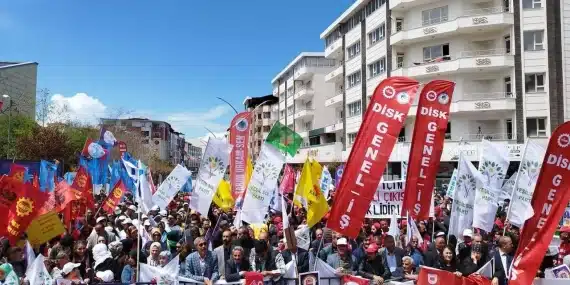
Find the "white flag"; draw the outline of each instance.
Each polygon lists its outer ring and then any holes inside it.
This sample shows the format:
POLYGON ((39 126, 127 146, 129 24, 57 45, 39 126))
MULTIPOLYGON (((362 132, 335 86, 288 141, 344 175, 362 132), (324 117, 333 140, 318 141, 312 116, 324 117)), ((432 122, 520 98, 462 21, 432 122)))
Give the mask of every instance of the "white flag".
MULTIPOLYGON (((156 282, 156 285, 173 285, 178 284, 179 262, 179 255, 175 256, 168 264, 163 267, 155 267, 142 263, 139 264, 140 268, 140 272, 139 281, 145 283, 156 282)), ((179 281, 183 281, 181 277, 179 281)), ((197 283, 196 281, 193 282, 197 283)))
POLYGON ((320 187, 321 185, 321 190, 325 198, 326 199, 330 198, 329 197, 330 186, 332 182, 332 177, 329 171, 327 166, 324 166, 322 171, 321 180, 320 187))
POLYGON ((485 264, 478 270, 475 273, 488 278, 491 279, 493 278, 493 269, 492 265, 494 261, 494 257, 485 264))
POLYGON ((545 153, 545 149, 541 146, 531 141, 528 140, 519 169, 518 181, 516 181, 516 187, 512 195, 511 203, 507 214, 507 218, 511 224, 520 228, 524 224, 526 220, 533 216, 534 212, 531 204, 531 200, 535 189, 537 179, 539 175, 545 153))
POLYGON ((398 214, 397 216, 394 212, 390 220, 390 224, 388 234, 392 236, 397 242, 399 239, 400 233, 400 229, 398 228, 398 224, 397 220, 398 214))
POLYGON ((452 198, 454 197, 454 193, 456 185, 457 177, 457 169, 454 169, 451 179, 450 179, 446 193, 446 196, 452 198))
POLYGON ((189 207, 203 215, 207 215, 213 199, 219 184, 224 177, 229 161, 229 157, 232 147, 223 139, 210 138, 206 147, 198 174, 196 183, 194 189, 191 193, 189 207))
MULTIPOLYGON (((143 171, 139 172, 138 187, 140 194, 139 201, 142 212, 143 213, 147 214, 153 206, 152 197, 152 192, 150 183, 149 183, 147 174, 143 171)), ((139 166, 142 166, 142 164, 139 159, 139 166)))
POLYGON ((247 188, 241 213, 241 220, 250 224, 263 223, 268 210, 269 203, 274 189, 277 184, 277 180, 285 161, 285 156, 276 148, 272 144, 264 143, 255 166, 253 173, 247 188))
MULTIPOLYGON (((45 257, 40 254, 35 259, 31 267, 27 270, 26 275, 27 280, 28 280, 30 285, 50 285, 55 283, 53 279, 47 270, 44 263, 45 257)), ((2 284, 8 284, 7 282, 2 284)), ((18 282, 14 284, 19 284, 18 282)), ((16 278, 17 280, 17 275, 16 278)))
POLYGON ((25 247, 25 255, 27 267, 27 269, 28 271, 31 267, 36 257, 32 246, 31 245, 27 239, 25 247))
POLYGON ((152 201, 153 205, 160 207, 161 209, 165 209, 178 192, 184 185, 190 176, 191 174, 186 168, 178 164, 169 175, 166 180, 162 183, 152 197, 152 201))
POLYGON ((473 222, 473 206, 475 198, 475 192, 478 185, 482 185, 483 176, 475 168, 470 161, 466 160, 461 154, 458 165, 457 185, 455 190, 451 213, 449 235, 453 235, 457 237, 457 239, 462 239, 463 231, 465 229, 471 229, 473 222))
POLYGON ((473 223, 473 227, 481 229, 487 232, 491 232, 493 228, 496 214, 498 208, 499 198, 503 184, 504 179, 509 165, 508 151, 505 145, 496 144, 484 139, 482 143, 483 151, 480 160, 479 171, 483 177, 484 181, 483 185, 478 185, 475 197, 473 223))

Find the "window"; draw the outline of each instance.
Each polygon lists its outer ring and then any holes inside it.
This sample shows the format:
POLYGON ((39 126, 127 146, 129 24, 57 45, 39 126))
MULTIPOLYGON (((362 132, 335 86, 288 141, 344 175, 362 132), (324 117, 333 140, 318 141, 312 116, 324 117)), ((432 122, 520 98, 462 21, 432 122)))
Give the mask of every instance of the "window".
POLYGON ((373 0, 368 3, 365 9, 365 13, 367 17, 379 8, 386 3, 386 0, 373 0))
POLYGON ((380 26, 368 34, 369 43, 369 47, 382 40, 385 38, 385 23, 382 23, 380 26))
POLYGON ((523 9, 534 9, 541 8, 542 6, 542 0, 523 0, 523 9))
POLYGON ((527 118, 526 121, 526 126, 527 136, 530 137, 543 137, 547 136, 546 127, 546 118, 527 118))
POLYGON ((542 50, 544 49, 543 42, 544 32, 545 31, 542 30, 538 31, 524 31, 524 50, 527 51, 535 51, 542 50))
POLYGON ((347 143, 349 146, 353 145, 356 138, 357 133, 350 133, 348 134, 347 135, 347 143))
POLYGON ((396 25, 395 23, 396 28, 396 32, 398 32, 403 30, 403 26, 404 20, 403 18, 396 18, 396 25))
POLYGON ((304 122, 304 128, 306 131, 311 130, 312 130, 313 123, 311 122, 313 121, 307 121, 309 122, 304 122))
POLYGON ((263 126, 263 132, 269 132, 271 127, 272 126, 263 126))
POLYGON ((285 111, 283 110, 281 111, 280 112, 280 117, 284 117, 285 115, 285 111))
POLYGON ((404 54, 402 53, 398 53, 397 56, 397 68, 402 68, 404 65, 404 54))
POLYGON ((422 11, 422 24, 423 26, 435 24, 448 21, 448 6, 443 6, 445 7, 440 7, 424 11, 422 11))
POLYGON ((261 120, 262 118, 262 114, 260 113, 258 114, 257 115, 257 119, 261 120))
POLYGON ((508 35, 504 37, 505 43, 505 47, 507 55, 508 54, 510 54, 511 50, 511 48, 510 35, 508 35))
POLYGON ((526 74, 525 79, 525 92, 530 93, 540 92, 544 92, 545 90, 544 82, 545 82, 544 74, 526 74))
POLYGON ((312 109, 312 101, 309 101, 305 103, 304 106, 305 109, 310 110, 312 109))
POLYGON ((349 59, 351 59, 360 54, 360 41, 357 42, 351 46, 347 48, 348 56, 349 59))
POLYGON ((445 44, 441 45, 434 46, 428 47, 423 47, 424 62, 430 62, 436 60, 436 59, 449 60, 449 44, 445 44))
POLYGON ((359 100, 348 104, 348 117, 350 117, 357 116, 361 114, 361 101, 359 100))
POLYGON ((370 76, 369 78, 372 78, 376 76, 385 72, 386 66, 386 58, 384 57, 379 60, 374 62, 374 63, 368 65, 368 69, 370 76))
POLYGON ((146 137, 150 136, 150 131, 141 131, 141 135, 144 137, 146 137))
POLYGON ((294 109, 294 107, 293 106, 289 106, 287 109, 287 112, 289 115, 293 113, 294 109))
POLYGON ((269 112, 263 112, 263 118, 266 119, 270 119, 271 117, 271 113, 269 112))
POLYGON ((512 92, 511 77, 506 77, 504 78, 505 92, 506 93, 505 95, 510 98, 511 96, 512 98, 512 92))
POLYGON ((361 73, 362 72, 358 71, 352 74, 347 77, 348 85, 349 88, 353 87, 360 83, 361 81, 361 73))
POLYGON ((446 139, 450 140, 451 138, 451 122, 448 122, 447 124, 447 128, 445 132, 445 139, 446 139))

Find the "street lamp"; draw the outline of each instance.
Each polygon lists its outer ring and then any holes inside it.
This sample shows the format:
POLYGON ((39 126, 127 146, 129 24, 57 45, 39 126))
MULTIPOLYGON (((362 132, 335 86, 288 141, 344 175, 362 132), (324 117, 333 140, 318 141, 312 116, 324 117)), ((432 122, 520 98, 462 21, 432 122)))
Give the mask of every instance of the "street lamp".
POLYGON ((8 160, 10 151, 11 143, 11 114, 12 104, 12 100, 10 96, 6 94, 5 94, 1 96, 5 99, 9 99, 8 112, 9 110, 9 116, 8 121, 9 119, 8 126, 8 149, 6 155, 6 157, 8 160))

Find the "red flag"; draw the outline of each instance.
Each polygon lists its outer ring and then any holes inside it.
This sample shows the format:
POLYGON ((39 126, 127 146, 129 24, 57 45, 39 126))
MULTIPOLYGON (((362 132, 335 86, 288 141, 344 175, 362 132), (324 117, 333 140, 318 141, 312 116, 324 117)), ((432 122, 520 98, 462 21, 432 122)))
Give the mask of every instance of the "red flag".
POLYGON ((6 227, 1 227, 3 233, 9 240, 13 246, 20 238, 23 232, 25 232, 31 222, 39 213, 39 211, 43 206, 47 198, 47 193, 41 192, 30 184, 20 184, 17 198, 15 203, 13 203, 9 211, 8 211, 6 227))
POLYGON ((56 185, 55 194, 55 211, 59 212, 63 211, 67 206, 67 205, 73 201, 81 200, 83 196, 81 192, 73 188, 68 184, 64 180, 56 185))
POLYGON ((17 164, 12 164, 10 168, 10 172, 9 172, 8 176, 12 177, 18 181, 22 182, 23 184, 27 170, 25 167, 17 164))
POLYGON ((39 181, 39 177, 37 173, 34 173, 33 175, 33 179, 32 184, 33 186, 39 189, 40 185, 39 181))
POLYGON ((126 189, 122 181, 123 180, 119 180, 113 188, 113 189, 109 194, 103 203, 102 210, 109 214, 113 213, 124 194, 125 192, 126 194, 126 189))
POLYGON ((93 195, 93 185, 91 180, 91 176, 88 173, 84 167, 80 167, 76 174, 76 175, 71 187, 81 192, 83 201, 87 207, 93 209, 95 203, 93 195))
POLYGON ((260 273, 251 271, 245 273, 245 284, 248 285, 260 285, 264 284, 263 279, 263 275, 260 273))
POLYGON ((359 131, 346 164, 339 188, 336 192, 327 227, 348 237, 356 238, 361 229, 362 223, 381 178, 392 151, 396 143, 401 129, 406 119, 410 106, 413 101, 419 86, 418 82, 410 78, 397 76, 385 79, 376 87, 369 106, 366 111, 359 131))
POLYGON ((473 275, 473 274, 463 278, 463 285, 492 285, 492 281, 480 275, 473 275))
POLYGON ((3 176, 0 180, 0 212, 6 213, 12 206, 15 202, 21 189, 23 183, 12 177, 7 176, 3 176))
POLYGON ((292 167, 288 164, 286 164, 285 167, 284 172, 279 189, 280 193, 285 194, 292 193, 294 192, 295 180, 295 172, 292 167))
POLYGON ((463 278, 455 276, 455 274, 451 272, 446 271, 428 267, 422 266, 418 276, 417 285, 463 285, 463 278))
POLYGON ((150 167, 148 169, 147 176, 149 184, 152 194, 154 194, 155 193, 157 189, 153 181, 152 175, 150 167))
POLYGON ((566 122, 558 127, 551 136, 537 181, 534 195, 531 202, 535 214, 525 222, 520 238, 511 273, 510 285, 531 285, 547 249, 562 217, 570 198, 570 122, 566 122))
POLYGON ((405 189, 404 201, 401 215, 405 216, 407 212, 413 219, 420 220, 427 220, 429 216, 430 205, 441 156, 443 149, 446 129, 449 118, 449 109, 451 104, 451 100, 455 85, 453 82, 444 80, 433 80, 424 86, 420 95, 414 128, 413 136, 409 155, 405 189))
POLYGON ((246 190, 246 180, 247 162, 249 147, 249 142, 251 119, 251 112, 241 112, 232 119, 230 127, 230 143, 233 147, 230 154, 230 181, 233 199, 235 199, 241 195, 246 190))
POLYGON ((360 285, 368 285, 370 284, 370 280, 359 277, 354 276, 350 275, 344 275, 342 278, 342 283, 345 284, 350 283, 351 285, 354 283, 360 285))

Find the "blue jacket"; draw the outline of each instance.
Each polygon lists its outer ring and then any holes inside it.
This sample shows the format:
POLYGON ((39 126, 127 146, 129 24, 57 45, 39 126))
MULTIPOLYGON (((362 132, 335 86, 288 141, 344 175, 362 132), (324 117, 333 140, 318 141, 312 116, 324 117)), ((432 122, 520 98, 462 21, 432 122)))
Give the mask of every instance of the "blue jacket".
POLYGON ((210 280, 214 282, 219 279, 219 272, 217 259, 216 255, 213 255, 211 251, 207 251, 205 258, 205 267, 203 272, 200 265, 200 258, 198 252, 194 252, 189 255, 186 259, 185 269, 184 272, 184 276, 197 281, 202 282, 204 281, 204 278, 208 278, 210 280))

